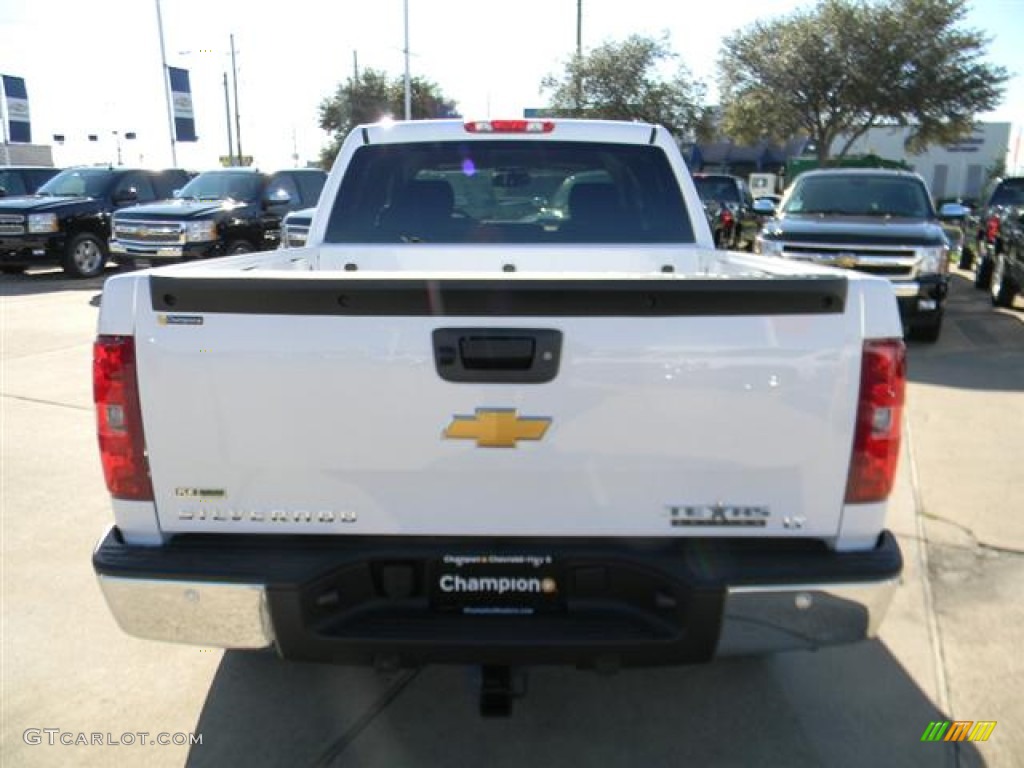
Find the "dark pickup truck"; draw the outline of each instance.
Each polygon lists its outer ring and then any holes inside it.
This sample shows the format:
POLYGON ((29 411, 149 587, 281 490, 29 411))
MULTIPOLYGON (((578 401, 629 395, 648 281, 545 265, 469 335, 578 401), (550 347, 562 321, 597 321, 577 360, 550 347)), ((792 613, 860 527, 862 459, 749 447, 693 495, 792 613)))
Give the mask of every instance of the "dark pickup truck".
POLYGON ((925 182, 915 173, 894 170, 845 168, 808 171, 797 177, 776 216, 765 223, 756 247, 761 253, 845 268, 886 277, 892 282, 906 333, 916 339, 933 342, 939 338, 948 286, 949 243, 925 182))
POLYGON ((988 288, 994 305, 1007 308, 1011 307, 1017 295, 1024 293, 1024 184, 1021 188, 1022 195, 1020 205, 1003 205, 996 211, 992 211, 988 229, 992 234, 993 243, 986 243, 983 259, 979 266, 979 274, 983 270, 987 271, 988 288))
POLYGON ((138 206, 119 211, 114 219, 110 250, 123 262, 161 262, 171 260, 189 260, 273 249, 279 246, 282 217, 290 211, 315 206, 327 174, 317 169, 288 170, 269 175, 246 169, 208 171, 196 177, 178 193, 177 199, 153 205, 138 206))
MULTIPOLYGON (((1007 252, 1019 225, 1019 218, 1024 209, 1024 177, 1009 177, 994 180, 987 188, 981 199, 982 203, 976 216, 971 219, 971 233, 976 241, 976 265, 975 286, 981 290, 992 289, 994 299, 1001 291, 1006 297, 1008 287, 997 284, 1006 276, 1012 277, 1013 269, 1006 269, 1005 262, 1013 256, 1002 258, 1007 252), (997 268, 1000 272, 999 281, 995 280, 997 268)), ((972 265, 968 262, 960 265, 966 268, 972 265)), ((1001 304, 1008 307, 1004 299, 1001 304)), ((1013 294, 1009 293, 1011 304, 1013 294)))
POLYGON ((748 186, 744 180, 727 174, 710 174, 698 173, 693 175, 694 184, 703 203, 716 247, 732 250, 752 250, 761 221, 753 207, 754 202, 748 186))
POLYGON ((0 199, 0 270, 7 274, 23 272, 27 267, 58 265, 75 277, 91 277, 101 273, 110 255, 107 247, 112 213, 118 208, 170 197, 173 191, 188 183, 189 174, 182 170, 151 171, 135 169, 97 167, 67 169, 50 179, 32 196, 7 197, 0 199))

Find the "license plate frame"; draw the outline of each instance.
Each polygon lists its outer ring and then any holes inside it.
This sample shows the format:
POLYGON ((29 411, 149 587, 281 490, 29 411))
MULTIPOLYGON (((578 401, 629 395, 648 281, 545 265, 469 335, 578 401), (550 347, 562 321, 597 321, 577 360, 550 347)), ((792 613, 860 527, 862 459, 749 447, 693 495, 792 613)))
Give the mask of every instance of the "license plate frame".
POLYGON ((555 557, 550 555, 478 553, 468 554, 446 554, 434 562, 430 570, 430 599, 432 608, 440 612, 473 615, 494 615, 503 616, 559 613, 565 610, 563 569, 555 557))

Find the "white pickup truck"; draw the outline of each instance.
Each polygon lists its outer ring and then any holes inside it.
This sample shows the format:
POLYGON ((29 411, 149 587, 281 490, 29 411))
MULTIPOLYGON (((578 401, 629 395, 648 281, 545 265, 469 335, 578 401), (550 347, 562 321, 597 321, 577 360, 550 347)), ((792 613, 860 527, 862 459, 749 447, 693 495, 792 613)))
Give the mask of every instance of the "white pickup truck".
POLYGON ((94 366, 99 442, 116 522, 99 541, 92 561, 110 609, 124 631, 141 637, 229 648, 273 647, 284 658, 350 664, 480 663, 492 702, 511 694, 502 683, 512 665, 569 664, 595 668, 701 662, 726 654, 815 647, 871 637, 887 607, 903 561, 884 520, 899 450, 905 371, 901 324, 892 287, 885 279, 763 256, 715 251, 700 201, 674 140, 663 128, 637 123, 511 120, 396 123, 361 126, 345 141, 313 219, 307 246, 117 275, 104 285, 94 366))

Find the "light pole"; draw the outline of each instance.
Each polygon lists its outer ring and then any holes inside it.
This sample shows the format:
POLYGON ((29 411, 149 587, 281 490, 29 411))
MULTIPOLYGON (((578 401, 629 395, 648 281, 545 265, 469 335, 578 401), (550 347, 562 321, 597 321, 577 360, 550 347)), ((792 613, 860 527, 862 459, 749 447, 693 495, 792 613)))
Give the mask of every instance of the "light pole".
POLYGON ((581 116, 580 114, 582 107, 583 96, 582 89, 582 74, 581 70, 582 64, 582 0, 577 0, 576 50, 576 105, 577 117, 581 116))
POLYGON ((169 76, 166 59, 160 0, 156 0, 156 7, 157 17, 163 80, 165 92, 165 104, 167 112, 172 160, 172 167, 177 167, 175 128, 173 113, 171 105, 171 98, 169 76))
POLYGON ((404 116, 406 121, 411 120, 411 92, 409 36, 409 21, 408 0, 403 0, 404 16, 404 61, 405 65, 404 84, 404 116))
POLYGON ((236 53, 233 32, 230 36, 231 56, 233 80, 236 132, 235 132, 238 160, 237 165, 241 167, 243 164, 243 157, 240 130, 240 116, 238 94, 238 79, 236 63, 236 53))
POLYGON ((227 73, 223 71, 223 84, 225 104, 226 114, 226 122, 228 146, 228 158, 230 159, 234 157, 233 139, 231 121, 231 108, 228 87, 228 80, 227 73))

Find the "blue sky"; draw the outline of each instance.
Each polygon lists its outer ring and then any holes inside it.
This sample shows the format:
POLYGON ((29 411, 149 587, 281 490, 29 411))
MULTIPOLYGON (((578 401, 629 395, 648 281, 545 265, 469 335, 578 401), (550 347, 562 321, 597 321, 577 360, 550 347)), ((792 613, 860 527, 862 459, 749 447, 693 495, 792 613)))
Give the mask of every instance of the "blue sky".
MULTIPOLYGON (((190 69, 199 143, 179 146, 178 164, 199 169, 214 165, 227 148, 222 72, 229 70, 229 35, 234 32, 238 58, 243 150, 267 170, 292 165, 293 151, 304 161, 315 158, 326 137, 317 127, 317 106, 353 69, 353 51, 358 52, 359 66, 382 69, 399 76, 403 71, 403 1, 293 0, 283 4, 233 0, 161 0, 168 64, 190 69)), ((36 141, 63 132, 68 142, 54 151, 57 164, 106 161, 116 156, 111 131, 134 131, 139 138, 123 144, 125 162, 157 167, 171 162, 160 66, 155 0, 4 0, 0 5, 0 73, 24 76, 27 81, 36 141), (93 132, 104 140, 91 145, 85 138, 93 132)), ((576 44, 576 0, 519 0, 507 4, 469 0, 408 0, 412 72, 437 82, 467 116, 508 116, 545 103, 538 86, 545 74, 559 71, 576 44)), ((635 33, 655 35, 668 30, 672 46, 693 73, 713 85, 720 38, 751 21, 784 13, 807 4, 796 0, 732 0, 722 7, 655 0, 583 0, 583 37, 585 49, 635 33)), ((1024 123, 1024 0, 975 0, 968 22, 993 36, 989 59, 1015 73, 1002 108, 985 119, 1024 123)))

